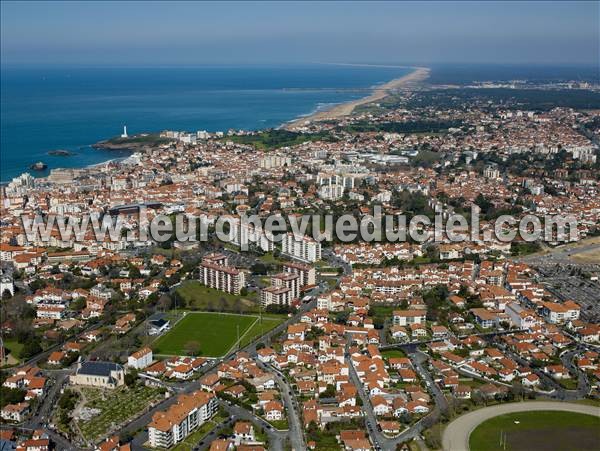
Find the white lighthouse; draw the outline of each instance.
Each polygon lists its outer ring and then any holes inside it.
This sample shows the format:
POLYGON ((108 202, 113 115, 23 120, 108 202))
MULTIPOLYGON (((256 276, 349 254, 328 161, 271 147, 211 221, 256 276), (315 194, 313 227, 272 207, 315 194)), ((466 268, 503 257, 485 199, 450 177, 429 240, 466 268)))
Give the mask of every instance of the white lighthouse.
POLYGON ((121 138, 126 138, 128 137, 126 125, 124 125, 123 129, 123 133, 121 134, 121 138))

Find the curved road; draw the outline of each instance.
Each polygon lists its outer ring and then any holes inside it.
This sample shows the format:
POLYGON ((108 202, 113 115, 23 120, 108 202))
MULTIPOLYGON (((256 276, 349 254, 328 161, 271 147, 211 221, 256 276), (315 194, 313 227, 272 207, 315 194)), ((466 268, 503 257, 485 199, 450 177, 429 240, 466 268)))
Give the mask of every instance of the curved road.
POLYGON ((443 450, 450 451, 465 451, 469 450, 468 442, 471 432, 481 423, 491 418, 504 414, 536 410, 543 410, 566 411, 591 415, 600 416, 600 407, 590 405, 545 401, 533 401, 529 402, 511 403, 493 406, 477 410, 460 417, 449 424, 442 435, 443 450))

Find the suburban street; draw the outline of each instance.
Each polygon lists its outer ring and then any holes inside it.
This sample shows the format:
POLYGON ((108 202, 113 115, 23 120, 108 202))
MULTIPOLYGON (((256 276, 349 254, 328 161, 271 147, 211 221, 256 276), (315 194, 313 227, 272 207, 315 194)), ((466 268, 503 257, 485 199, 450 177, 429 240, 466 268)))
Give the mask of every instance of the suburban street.
POLYGON ((363 405, 362 405, 365 422, 367 426, 368 434, 376 448, 379 447, 385 449, 395 449, 394 441, 388 439, 379 431, 378 426, 377 419, 373 411, 370 399, 366 393, 364 387, 357 374, 351 359, 347 356, 347 362, 349 370, 350 381, 356 386, 363 405))
POLYGON ((273 375, 279 387, 286 410, 289 428, 289 436, 292 448, 296 450, 306 449, 303 430, 304 430, 300 416, 300 407, 296 398, 293 390, 283 374, 274 368, 270 366, 259 364, 259 367, 273 375))

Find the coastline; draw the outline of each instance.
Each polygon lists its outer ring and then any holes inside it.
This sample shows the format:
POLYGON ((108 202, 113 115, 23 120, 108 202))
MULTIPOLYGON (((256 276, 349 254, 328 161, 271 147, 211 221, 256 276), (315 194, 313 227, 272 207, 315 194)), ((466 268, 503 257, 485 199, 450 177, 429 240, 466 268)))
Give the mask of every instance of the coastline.
MULTIPOLYGON (((424 67, 348 64, 348 66, 402 68, 410 70, 408 74, 379 85, 362 88, 364 97, 344 102, 327 104, 317 103, 316 108, 301 115, 289 115, 288 119, 280 118, 270 127, 285 129, 324 119, 341 117, 350 114, 357 106, 376 101, 386 97, 392 90, 409 88, 427 78, 430 69, 424 67)), ((68 149, 64 152, 71 152, 71 155, 51 155, 46 151, 44 161, 48 163, 48 169, 40 172, 30 171, 25 164, 18 170, 9 169, 0 182, 0 184, 6 185, 14 178, 28 171, 35 179, 47 177, 52 170, 63 168, 98 168, 112 162, 117 163, 144 147, 144 143, 121 145, 109 145, 106 140, 82 146, 78 144, 77 149, 70 150, 65 143, 54 144, 56 149, 68 149), (104 151, 102 155, 91 158, 91 162, 86 162, 88 153, 100 150, 104 151)), ((257 124, 257 131, 264 127, 257 124)))
POLYGON ((306 116, 300 117, 281 126, 285 129, 304 126, 312 122, 339 118, 345 116, 350 115, 356 107, 377 101, 382 99, 389 95, 391 90, 404 89, 409 88, 425 80, 429 75, 430 69, 426 67, 414 67, 413 71, 406 75, 388 82, 373 89, 372 93, 366 97, 332 106, 332 108, 314 113, 306 116))

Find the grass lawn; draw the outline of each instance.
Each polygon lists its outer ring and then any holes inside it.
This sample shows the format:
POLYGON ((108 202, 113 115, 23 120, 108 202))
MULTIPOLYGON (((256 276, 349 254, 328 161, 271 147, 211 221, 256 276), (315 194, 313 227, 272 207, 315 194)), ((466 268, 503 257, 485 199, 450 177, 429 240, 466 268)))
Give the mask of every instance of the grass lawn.
POLYGON ((390 358, 399 358, 406 357, 406 355, 402 350, 398 349, 392 349, 390 350, 385 350, 381 352, 382 357, 389 359, 390 358))
POLYGON ((469 443, 471 451, 488 451, 502 449, 499 445, 501 430, 504 435, 506 443, 506 450, 532 451, 541 450, 565 451, 570 450, 597 450, 600 442, 600 418, 588 415, 569 412, 549 411, 534 411, 502 415, 483 422, 470 434, 469 443))
POLYGON ((107 390, 85 387, 81 391, 85 397, 85 407, 99 410, 100 412, 88 420, 78 419, 77 423, 85 440, 95 441, 107 435, 110 430, 117 429, 120 424, 137 416, 152 403, 163 398, 162 390, 144 386, 137 386, 132 388, 123 387, 113 390, 107 390))
POLYGON ((190 342, 197 342, 200 350, 199 355, 213 357, 220 357, 227 353, 237 340, 237 326, 241 338, 259 317, 255 315, 243 315, 202 312, 189 312, 168 332, 157 340, 152 346, 156 354, 169 355, 186 355, 186 345, 190 342))
POLYGON ((570 378, 568 379, 563 379, 559 382, 561 386, 568 390, 577 390, 578 384, 578 380, 575 378, 570 378))
POLYGON ((3 339, 3 342, 4 346, 10 353, 15 359, 19 359, 19 354, 22 348, 23 348, 23 344, 18 342, 16 339, 3 339))
POLYGON ((473 388, 477 388, 485 384, 486 383, 478 380, 472 379, 466 378, 468 379, 459 379, 459 384, 469 386, 473 388))
POLYGON ((241 340, 241 348, 247 345, 254 340, 254 338, 261 336, 273 329, 280 324, 285 321, 286 317, 285 315, 279 315, 267 316, 263 315, 262 322, 258 322, 253 325, 247 332, 241 340))
POLYGON ((307 440, 313 440, 316 442, 316 446, 315 450, 320 451, 340 450, 340 445, 336 437, 335 433, 326 431, 317 430, 307 435, 307 440))
POLYGON ((319 270, 320 274, 329 273, 335 274, 339 274, 341 270, 341 269, 337 267, 327 266, 324 265, 324 266, 319 267, 319 270))
POLYGON ((289 430, 289 425, 287 420, 285 419, 283 420, 275 420, 270 422, 271 425, 276 429, 281 431, 282 430, 289 430))
POLYGON ((334 289, 336 287, 338 280, 335 278, 324 278, 325 282, 329 285, 330 289, 334 289))
POLYGON ((393 311, 397 310, 401 310, 401 307, 396 305, 372 305, 369 309, 369 316, 375 317, 376 316, 383 317, 391 319, 393 315, 393 311))
POLYGON ((254 294, 244 297, 234 295, 208 287, 196 281, 186 281, 175 291, 182 297, 185 302, 187 307, 192 309, 214 311, 224 311, 236 313, 249 313, 258 311, 258 304, 251 299, 254 294))
POLYGON ((587 399, 581 399, 573 402, 580 404, 589 405, 600 407, 600 400, 598 399, 593 399, 585 398, 587 399))
POLYGON ((280 265, 285 261, 274 256, 272 252, 268 252, 259 257, 259 260, 263 263, 268 265, 272 264, 273 265, 280 265))

